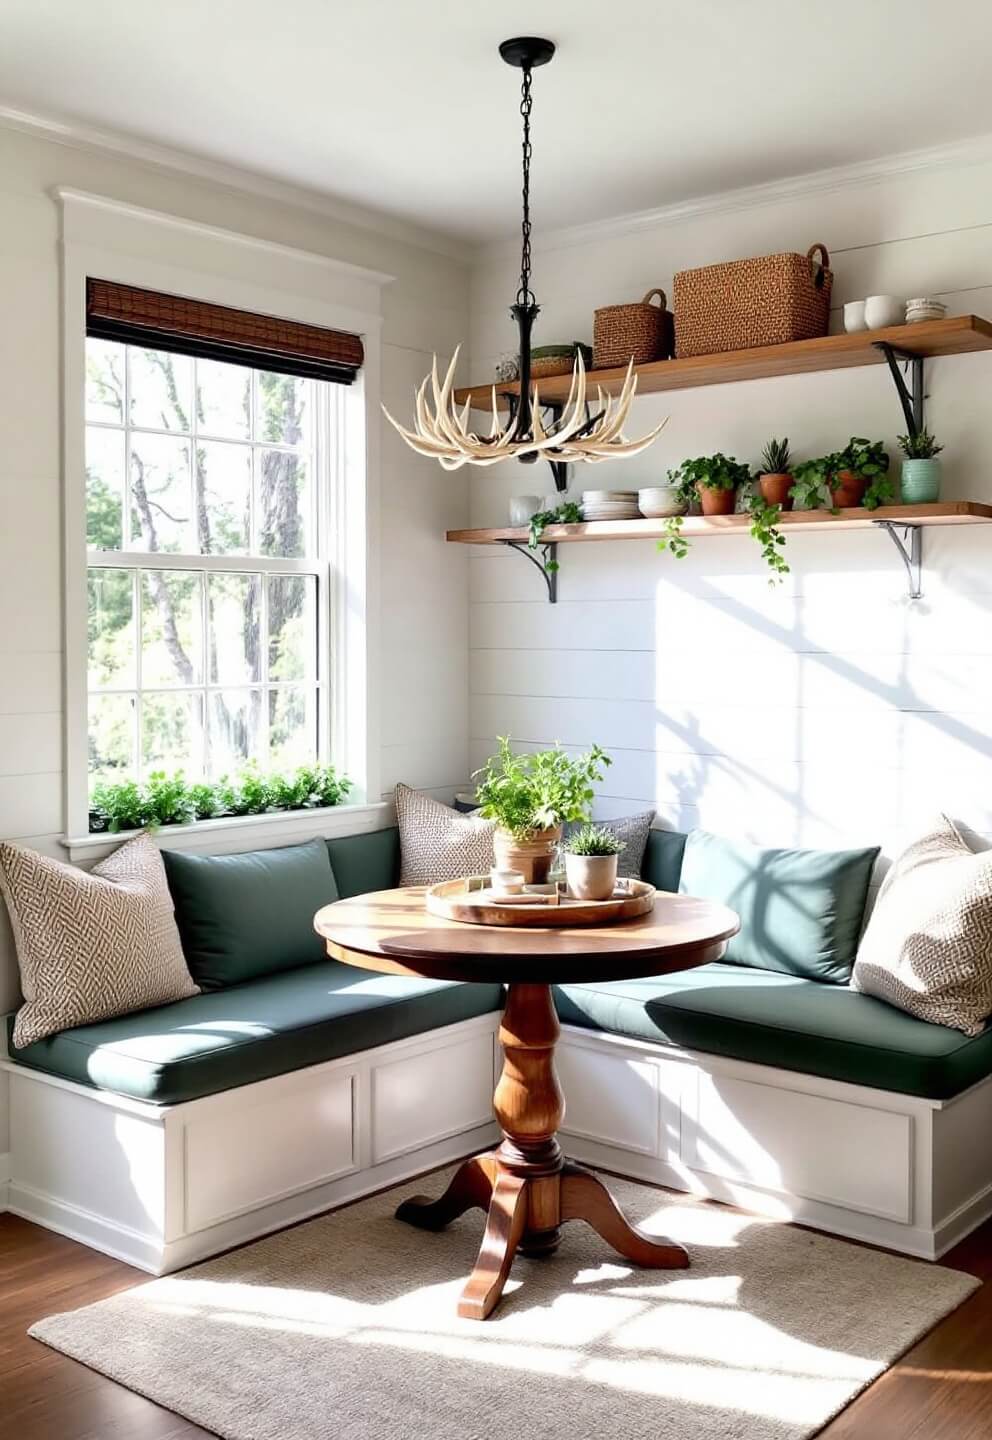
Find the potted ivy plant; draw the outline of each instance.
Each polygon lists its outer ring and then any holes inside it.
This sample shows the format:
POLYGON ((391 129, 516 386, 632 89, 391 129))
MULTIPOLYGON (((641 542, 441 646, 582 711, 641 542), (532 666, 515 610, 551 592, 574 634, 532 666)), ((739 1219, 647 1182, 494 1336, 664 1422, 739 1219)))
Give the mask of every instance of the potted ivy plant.
POLYGON ((805 461, 794 467, 794 481, 790 494, 804 509, 825 506, 834 510, 863 507, 874 510, 894 497, 894 486, 889 474, 890 458, 881 441, 873 441, 853 436, 843 450, 805 461))
POLYGON ((894 495, 894 486, 888 475, 890 458, 881 441, 873 441, 853 436, 838 457, 839 467, 831 484, 831 489, 835 506, 842 509, 862 506, 869 509, 876 508, 894 495))
POLYGON ((609 899, 613 894, 617 879, 618 859, 624 845, 609 828, 587 823, 569 837, 563 846, 566 880, 569 895, 578 900, 597 901, 609 899))
POLYGON ((793 483, 789 442, 787 438, 781 440, 773 439, 768 442, 762 451, 758 484, 761 496, 768 505, 776 505, 787 511, 793 508, 793 499, 790 493, 793 483))
POLYGON ((669 472, 669 480, 675 486, 679 498, 689 504, 697 500, 704 516, 732 514, 735 510, 738 489, 750 483, 751 474, 748 466, 720 453, 686 460, 677 468, 669 472))
POLYGON ((900 493, 904 504, 922 504, 936 502, 940 497, 941 463, 938 457, 943 448, 928 431, 922 430, 913 435, 902 435, 897 438, 904 455, 901 470, 900 493))
POLYGON ((498 821, 494 836, 494 853, 497 867, 522 873, 526 883, 546 882, 565 822, 581 822, 589 820, 595 784, 601 781, 611 758, 596 744, 587 753, 574 758, 559 747, 533 753, 514 753, 508 736, 498 738, 498 751, 475 775, 480 817, 498 821))

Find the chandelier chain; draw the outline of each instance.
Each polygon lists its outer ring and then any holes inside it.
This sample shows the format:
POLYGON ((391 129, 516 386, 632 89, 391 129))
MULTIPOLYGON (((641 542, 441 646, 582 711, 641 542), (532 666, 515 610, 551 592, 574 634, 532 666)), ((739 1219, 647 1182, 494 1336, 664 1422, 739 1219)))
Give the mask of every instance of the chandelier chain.
POLYGON ((530 136, 530 119, 532 107, 532 71, 528 64, 523 69, 520 110, 523 122, 522 167, 523 178, 522 193, 522 223, 521 230, 522 242, 520 284, 516 298, 519 305, 534 305, 536 298, 530 287, 531 257, 530 178, 530 166, 532 155, 532 146, 530 136))

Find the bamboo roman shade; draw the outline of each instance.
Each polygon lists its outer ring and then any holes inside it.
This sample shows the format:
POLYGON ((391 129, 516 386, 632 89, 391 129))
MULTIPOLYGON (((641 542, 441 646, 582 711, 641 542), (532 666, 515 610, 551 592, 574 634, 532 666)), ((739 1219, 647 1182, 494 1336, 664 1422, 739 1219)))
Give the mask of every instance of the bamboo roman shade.
POLYGON ((87 335, 229 362, 259 369, 351 384, 364 361, 362 338, 352 334, 97 279, 87 279, 87 335))

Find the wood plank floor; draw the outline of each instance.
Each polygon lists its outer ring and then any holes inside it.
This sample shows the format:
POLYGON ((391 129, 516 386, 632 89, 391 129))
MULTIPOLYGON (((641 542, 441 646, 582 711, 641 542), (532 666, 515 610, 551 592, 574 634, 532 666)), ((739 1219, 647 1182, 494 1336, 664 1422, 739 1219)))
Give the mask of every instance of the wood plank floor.
MULTIPOLYGON (((75 1308, 145 1281, 147 1277, 132 1268, 5 1213, 0 1216, 0 1440, 184 1440, 209 1433, 27 1337, 26 1328, 47 1314, 75 1308)), ((972 1298, 938 1326, 821 1433, 823 1440, 987 1440, 992 1434, 992 1220, 948 1254, 943 1263, 974 1274, 985 1282, 972 1298)), ((569 1428, 563 1417, 563 1437, 569 1428)))

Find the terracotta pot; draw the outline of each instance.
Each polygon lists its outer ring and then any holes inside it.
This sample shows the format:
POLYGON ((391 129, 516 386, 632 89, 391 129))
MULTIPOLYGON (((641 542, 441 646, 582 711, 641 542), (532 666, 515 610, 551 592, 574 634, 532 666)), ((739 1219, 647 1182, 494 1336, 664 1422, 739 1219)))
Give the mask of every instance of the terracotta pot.
POLYGON ((837 508, 843 509, 860 507, 868 484, 867 479, 847 470, 839 471, 835 479, 835 488, 832 489, 833 505, 837 508))
POLYGON ((569 854, 566 850, 565 857, 565 869, 568 894, 577 900, 592 901, 606 900, 612 897, 616 884, 618 863, 618 854, 591 856, 569 854))
POLYGON ((501 869, 517 871, 524 875, 525 884, 541 884, 547 881, 557 847, 562 837, 562 826, 557 826, 546 830, 530 832, 526 837, 516 837, 510 832, 498 826, 494 833, 494 851, 496 866, 501 869))
POLYGON ((696 489, 704 516, 723 515, 734 513, 736 502, 736 490, 723 490, 710 488, 697 482, 696 489))
POLYGON ((759 476, 759 489, 762 497, 768 505, 780 505, 783 511, 788 511, 792 510, 794 502, 789 492, 793 483, 793 476, 788 473, 766 473, 759 476))

